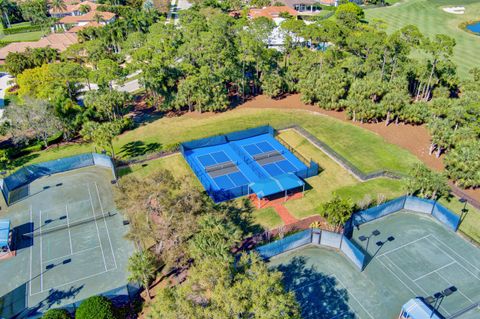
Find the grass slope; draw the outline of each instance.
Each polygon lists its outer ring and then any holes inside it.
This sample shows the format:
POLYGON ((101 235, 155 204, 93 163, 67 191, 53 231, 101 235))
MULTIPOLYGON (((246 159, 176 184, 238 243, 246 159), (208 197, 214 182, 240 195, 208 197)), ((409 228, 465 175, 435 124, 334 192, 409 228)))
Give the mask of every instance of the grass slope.
POLYGON ((456 45, 454 52, 453 60, 458 67, 458 73, 461 78, 465 78, 469 77, 468 71, 472 68, 478 65, 478 56, 480 56, 480 37, 466 32, 462 30, 458 27, 461 22, 469 20, 478 20, 480 17, 480 2, 477 0, 465 0, 461 2, 454 0, 405 0, 393 6, 381 8, 375 8, 366 10, 366 19, 370 21, 374 19, 381 19, 387 22, 389 32, 410 24, 418 26, 421 32, 431 37, 437 34, 443 33, 456 39, 456 45), (443 7, 460 6, 465 6, 466 10, 465 15, 458 15, 447 13, 442 10, 443 7))
MULTIPOLYGON (((122 134, 114 143, 118 156, 124 159, 131 158, 135 153, 129 145, 142 145, 142 147, 159 149, 168 147, 172 144, 190 140, 267 124, 278 127, 294 123, 299 124, 349 160, 361 170, 366 173, 386 169, 406 173, 412 165, 419 161, 411 153, 397 146, 385 142, 382 137, 366 130, 328 117, 301 110, 247 109, 238 109, 215 115, 199 117, 185 116, 173 118, 162 118, 122 134)), ((55 159, 75 154, 94 151, 94 145, 85 143, 53 147, 48 150, 30 154, 16 162, 18 166, 55 159)))

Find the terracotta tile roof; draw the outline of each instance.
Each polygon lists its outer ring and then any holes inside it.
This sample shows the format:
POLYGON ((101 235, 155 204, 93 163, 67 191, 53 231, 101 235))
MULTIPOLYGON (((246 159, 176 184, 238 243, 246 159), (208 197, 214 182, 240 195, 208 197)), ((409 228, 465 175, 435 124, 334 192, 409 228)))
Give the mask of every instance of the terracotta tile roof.
POLYGON ((115 15, 114 13, 108 12, 91 11, 83 15, 77 16, 66 16, 59 20, 59 23, 64 24, 74 24, 82 22, 88 22, 95 21, 95 15, 97 14, 101 15, 104 20, 109 20, 116 16, 115 15))
POLYGON ((298 12, 295 10, 287 6, 268 6, 270 7, 265 7, 261 9, 250 9, 249 14, 250 17, 253 18, 262 17, 266 17, 271 19, 279 17, 280 13, 286 12, 293 16, 297 16, 298 12))
POLYGON ((49 46, 61 52, 65 50, 69 46, 77 42, 77 35, 73 33, 55 33, 47 36, 43 38, 38 41, 32 42, 19 42, 11 43, 4 47, 0 49, 0 60, 5 60, 6 56, 11 52, 24 52, 28 48, 44 48, 49 46))
POLYGON ((102 25, 94 21, 92 22, 90 22, 85 25, 81 26, 75 26, 65 32, 69 33, 76 33, 88 27, 101 27, 102 25))
POLYGON ((84 5, 86 5, 90 7, 90 11, 94 11, 97 9, 98 5, 98 4, 95 3, 90 1, 83 1, 83 2, 72 4, 67 4, 65 9, 63 10, 59 10, 55 8, 52 8, 48 11, 52 14, 57 13, 72 13, 76 11, 79 11, 81 6, 84 5))
MULTIPOLYGON (((276 0, 278 1, 286 6, 288 6, 292 8, 294 8, 295 5, 314 5, 320 3, 315 0, 276 0)), ((326 0, 328 1, 330 0, 326 0)))

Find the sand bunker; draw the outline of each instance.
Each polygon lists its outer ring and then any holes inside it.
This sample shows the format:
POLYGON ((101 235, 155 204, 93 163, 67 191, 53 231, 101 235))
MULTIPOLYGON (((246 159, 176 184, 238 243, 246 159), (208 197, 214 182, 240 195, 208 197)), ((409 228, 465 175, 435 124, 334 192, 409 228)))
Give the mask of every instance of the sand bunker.
POLYGON ((465 13, 465 8, 461 6, 459 7, 451 7, 443 8, 443 11, 448 12, 446 13, 458 14, 460 15, 465 13))

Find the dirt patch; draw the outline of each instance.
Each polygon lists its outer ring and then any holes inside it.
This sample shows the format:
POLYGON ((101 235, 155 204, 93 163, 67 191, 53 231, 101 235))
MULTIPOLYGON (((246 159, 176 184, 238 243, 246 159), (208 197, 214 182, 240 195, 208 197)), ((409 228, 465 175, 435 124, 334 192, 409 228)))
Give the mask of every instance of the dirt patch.
MULTIPOLYGON (((429 167, 437 171, 444 171, 443 158, 443 154, 439 159, 434 155, 428 155, 431 137, 425 125, 393 124, 386 126, 385 122, 373 123, 367 123, 353 122, 347 118, 346 112, 329 111, 323 110, 316 106, 304 104, 300 99, 300 94, 293 94, 282 99, 274 100, 262 95, 254 98, 242 104, 239 108, 253 108, 298 109, 310 111, 314 113, 329 116, 368 130, 377 134, 389 143, 397 145, 409 151, 416 156, 429 167)), ((478 189, 473 189, 463 190, 469 195, 480 202, 480 188, 478 189)))
POLYGON ((431 157, 428 153, 430 142, 430 136, 425 126, 418 126, 403 124, 391 124, 386 127, 384 122, 376 123, 367 123, 353 122, 347 118, 346 112, 329 111, 321 109, 313 105, 307 105, 301 102, 300 95, 296 94, 279 100, 272 100, 265 96, 259 96, 247 102, 240 107, 245 108, 267 108, 290 109, 301 109, 329 116, 368 130, 382 136, 388 142, 399 146, 408 150, 415 155, 428 166, 433 169, 441 171, 444 167, 441 158, 436 158, 433 154, 431 157))

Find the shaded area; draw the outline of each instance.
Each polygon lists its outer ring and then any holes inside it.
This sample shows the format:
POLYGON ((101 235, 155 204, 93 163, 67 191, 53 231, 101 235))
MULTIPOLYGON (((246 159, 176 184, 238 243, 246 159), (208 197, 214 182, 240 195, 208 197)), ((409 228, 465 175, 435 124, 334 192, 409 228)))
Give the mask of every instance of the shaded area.
POLYGON ((161 144, 159 143, 154 142, 146 144, 142 141, 132 141, 122 146, 120 153, 121 154, 128 158, 136 157, 144 155, 153 152, 157 151, 161 149, 161 144))
POLYGON ((283 283, 287 291, 293 291, 302 310, 302 318, 311 318, 328 319, 332 318, 347 319, 357 318, 350 308, 348 304, 349 299, 347 290, 343 288, 339 288, 339 283, 335 277, 318 271, 314 266, 307 266, 307 258, 297 256, 290 260, 288 264, 279 265, 275 269, 281 271, 284 275, 283 283))

